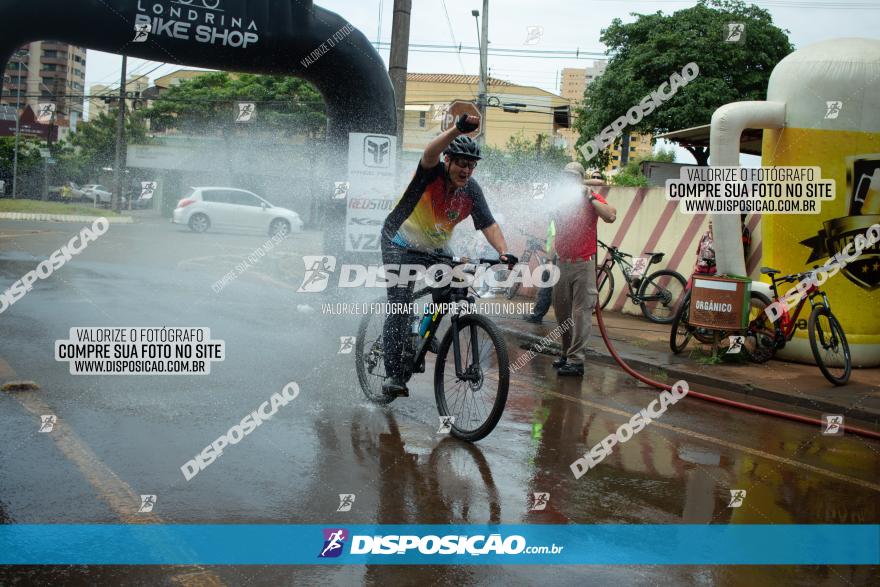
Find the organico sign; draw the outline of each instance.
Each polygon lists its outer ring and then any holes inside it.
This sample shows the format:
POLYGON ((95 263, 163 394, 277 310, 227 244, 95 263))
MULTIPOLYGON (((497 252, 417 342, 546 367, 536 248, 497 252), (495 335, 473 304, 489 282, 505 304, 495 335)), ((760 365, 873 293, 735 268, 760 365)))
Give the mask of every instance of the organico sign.
POLYGON ((229 10, 220 8, 221 0, 181 0, 177 2, 169 0, 138 0, 134 26, 149 25, 150 34, 184 40, 193 40, 197 42, 239 48, 247 48, 258 43, 260 38, 257 25, 254 20, 228 14, 229 10))

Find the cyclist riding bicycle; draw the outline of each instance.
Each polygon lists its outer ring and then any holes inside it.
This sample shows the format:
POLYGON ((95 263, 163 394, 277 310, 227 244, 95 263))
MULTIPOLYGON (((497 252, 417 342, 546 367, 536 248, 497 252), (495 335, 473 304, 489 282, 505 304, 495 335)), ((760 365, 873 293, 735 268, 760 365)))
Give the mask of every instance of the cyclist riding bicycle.
MULTIPOLYGON (((512 266, 518 261, 515 256, 505 252, 507 245, 500 227, 496 224, 479 184, 471 177, 481 157, 479 146, 466 134, 479 128, 480 118, 476 116, 461 115, 454 126, 437 136, 426 146, 413 178, 384 223, 381 240, 383 264, 397 266, 407 264, 429 266, 435 263, 418 252, 443 252, 452 235, 455 225, 472 215, 475 230, 482 231, 490 245, 498 252, 502 261, 512 266)), ((385 345, 384 359, 388 380, 382 385, 385 395, 408 397, 408 390, 402 374, 401 356, 411 315, 392 311, 386 319, 383 330, 385 345)), ((388 287, 388 302, 392 304, 411 304, 414 282, 388 287)), ((388 269, 396 278, 399 271, 388 269)))

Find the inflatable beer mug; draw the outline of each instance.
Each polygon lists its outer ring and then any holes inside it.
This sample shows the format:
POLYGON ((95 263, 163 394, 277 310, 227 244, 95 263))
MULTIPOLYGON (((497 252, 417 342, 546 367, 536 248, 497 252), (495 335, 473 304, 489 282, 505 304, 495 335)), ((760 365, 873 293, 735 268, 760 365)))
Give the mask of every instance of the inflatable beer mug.
MULTIPOLYGON (((805 271, 842 252, 871 226, 880 222, 880 40, 852 38, 826 41, 803 48, 783 59, 772 72, 768 87, 768 101, 785 103, 785 125, 779 130, 764 129, 762 166, 820 166, 823 179, 836 180, 836 199, 821 201, 821 214, 766 214, 762 215, 763 249, 762 265, 774 267, 785 273, 805 271)), ((823 284, 849 342, 854 366, 880 366, 880 243, 876 243, 855 257, 851 246, 848 251, 851 261, 823 284)), ((805 329, 801 329, 780 354, 784 358, 813 363, 805 329)))

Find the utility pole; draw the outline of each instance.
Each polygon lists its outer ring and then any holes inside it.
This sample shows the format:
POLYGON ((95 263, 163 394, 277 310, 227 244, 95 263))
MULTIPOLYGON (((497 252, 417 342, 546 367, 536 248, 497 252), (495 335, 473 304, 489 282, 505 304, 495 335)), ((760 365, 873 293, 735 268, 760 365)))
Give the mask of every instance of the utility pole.
POLYGON ((394 0, 393 16, 389 62, 389 75, 395 92, 397 149, 399 154, 402 149, 403 144, 405 117, 405 105, 408 59, 408 49, 410 34, 410 24, 412 0, 394 0))
MULTIPOLYGON (((480 69, 479 88, 478 107, 480 114, 482 131, 477 139, 480 144, 485 144, 487 131, 486 126, 487 96, 487 84, 488 80, 487 69, 488 29, 488 0, 483 0, 482 15, 482 31, 479 36, 480 48, 480 69)), ((475 10, 471 14, 476 17, 479 16, 479 12, 475 10)))
POLYGON ((17 177, 18 157, 19 147, 20 113, 21 82, 22 64, 25 54, 19 53, 18 69, 17 92, 16 109, 15 113, 16 119, 15 142, 14 150, 13 173, 13 187, 12 196, 14 200, 17 195, 17 177))
POLYGON ((121 172, 122 158, 122 150, 124 137, 126 84, 127 66, 127 56, 122 54, 121 77, 119 95, 119 107, 117 125, 117 132, 114 169, 114 191, 111 200, 111 209, 118 213, 120 209, 120 198, 122 194, 122 176, 121 172))

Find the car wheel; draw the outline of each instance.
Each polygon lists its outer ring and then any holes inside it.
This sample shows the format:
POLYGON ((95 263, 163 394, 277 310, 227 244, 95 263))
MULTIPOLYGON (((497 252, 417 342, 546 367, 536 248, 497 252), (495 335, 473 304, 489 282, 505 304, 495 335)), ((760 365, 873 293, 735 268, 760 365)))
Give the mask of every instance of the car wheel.
POLYGON ((281 219, 276 219, 271 222, 269 230, 269 234, 272 236, 276 236, 284 237, 290 234, 291 230, 290 224, 287 220, 281 219))
POLYGON ((203 233, 209 229, 210 225, 210 221, 208 217, 204 214, 200 213, 196 213, 191 216, 189 220, 188 224, 191 230, 197 233, 203 233))

